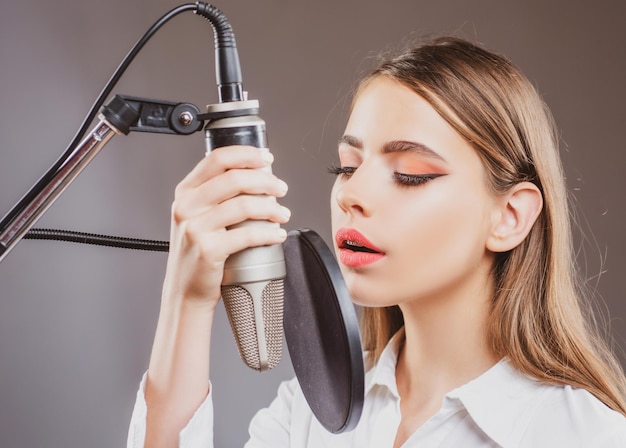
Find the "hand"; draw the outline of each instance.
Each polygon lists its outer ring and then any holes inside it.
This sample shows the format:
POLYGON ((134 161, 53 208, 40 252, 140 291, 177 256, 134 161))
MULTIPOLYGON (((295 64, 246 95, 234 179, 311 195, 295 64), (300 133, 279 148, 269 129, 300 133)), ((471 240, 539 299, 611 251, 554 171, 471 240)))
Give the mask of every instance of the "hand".
POLYGON ((219 302, 224 263, 229 255, 249 247, 282 243, 286 237, 286 231, 277 226, 253 226, 228 229, 232 225, 248 220, 266 220, 282 224, 289 220, 290 211, 277 203, 276 198, 285 196, 288 186, 272 174, 270 168, 273 158, 267 150, 243 146, 231 146, 217 149, 208 154, 186 177, 177 187, 173 204, 169 255, 164 286, 164 300, 198 301, 213 308, 219 302))

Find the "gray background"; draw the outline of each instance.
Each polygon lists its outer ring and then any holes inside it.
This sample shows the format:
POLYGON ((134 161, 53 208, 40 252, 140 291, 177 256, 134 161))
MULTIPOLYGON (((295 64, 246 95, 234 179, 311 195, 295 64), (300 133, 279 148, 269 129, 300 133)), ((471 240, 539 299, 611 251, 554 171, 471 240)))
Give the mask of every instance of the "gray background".
MULTIPOLYGON (((346 120, 346 97, 359 73, 371 65, 368 58, 413 36, 449 34, 476 39, 510 57, 537 84, 554 113, 562 135, 568 183, 578 205, 586 239, 579 237, 581 270, 600 293, 618 346, 626 346, 625 266, 624 150, 626 115, 626 69, 622 28, 625 9, 620 2, 552 1, 386 1, 225 0, 217 4, 229 16, 238 40, 246 89, 261 102, 276 159, 275 172, 290 184, 290 194, 283 202, 294 211, 288 229, 310 227, 329 239, 328 195, 333 178, 325 170, 334 161, 335 143, 346 120)), ((0 446, 49 447, 110 447, 123 445, 137 385, 147 363, 158 310, 166 255, 48 242, 22 241, 0 266, 0 446)), ((3 215, 53 162, 67 145, 98 92, 131 46, 156 19, 180 2, 147 0, 4 0, 0 6, 0 209, 3 215)), ((186 137, 139 135, 115 138, 44 216, 37 227, 65 228, 146 238, 167 239, 173 187, 204 154, 202 134, 186 137)), ((146 47, 114 92, 204 104, 216 102, 211 29, 204 20, 188 12, 168 24, 146 47)), ((223 311, 217 319, 212 375, 216 399, 216 446, 240 446, 245 441, 247 424, 254 411, 270 401, 279 382, 293 374, 287 355, 277 369, 263 375, 250 371, 239 361, 223 311)))

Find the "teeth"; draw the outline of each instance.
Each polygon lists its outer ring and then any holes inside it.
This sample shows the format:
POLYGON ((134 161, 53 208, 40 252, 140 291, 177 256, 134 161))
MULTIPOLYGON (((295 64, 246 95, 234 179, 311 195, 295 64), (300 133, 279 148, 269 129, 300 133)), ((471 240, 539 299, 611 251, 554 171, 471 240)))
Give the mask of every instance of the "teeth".
POLYGON ((345 240, 344 245, 349 249, 355 251, 368 252, 375 253, 375 251, 354 241, 350 240, 345 240))

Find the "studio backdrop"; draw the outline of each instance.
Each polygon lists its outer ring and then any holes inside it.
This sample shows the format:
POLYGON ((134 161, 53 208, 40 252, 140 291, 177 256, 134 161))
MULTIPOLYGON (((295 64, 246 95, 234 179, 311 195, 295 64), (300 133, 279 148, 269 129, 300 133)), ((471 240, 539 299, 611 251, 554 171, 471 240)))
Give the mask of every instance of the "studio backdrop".
MULTIPOLYGON (((621 31, 626 8, 618 2, 592 3, 580 0, 523 1, 319 0, 232 0, 214 3, 228 16, 236 34, 246 90, 260 102, 275 160, 274 171, 291 186, 283 203, 293 211, 287 229, 313 228, 330 243, 329 196, 333 178, 326 170, 335 161, 336 143, 345 124, 352 86, 381 53, 422 37, 449 34, 478 41, 512 59, 535 83, 555 115, 560 132, 567 178, 581 232, 577 231, 580 269, 601 298, 600 311, 611 318, 607 324, 620 352, 626 345, 626 246, 625 167, 626 161, 626 62, 621 31)), ((147 366, 158 313, 166 254, 23 239, 0 265, 0 446, 48 447, 123 447, 139 380, 147 366)), ((20 0, 0 3, 0 215, 8 211, 65 149, 102 87, 131 46, 161 15, 182 3, 171 0, 20 0)), ((186 136, 132 134, 112 140, 41 219, 37 226, 164 240, 169 237, 169 214, 175 186, 204 154, 203 133, 186 136)), ((187 13, 166 24, 139 55, 113 92, 204 105, 216 102, 212 31, 204 20, 187 13)), ((262 374, 247 368, 239 358, 223 308, 219 308, 213 340, 212 367, 216 414, 216 447, 240 447, 247 438, 247 425, 254 412, 271 401, 280 382, 294 375, 286 350, 278 367, 262 374)))

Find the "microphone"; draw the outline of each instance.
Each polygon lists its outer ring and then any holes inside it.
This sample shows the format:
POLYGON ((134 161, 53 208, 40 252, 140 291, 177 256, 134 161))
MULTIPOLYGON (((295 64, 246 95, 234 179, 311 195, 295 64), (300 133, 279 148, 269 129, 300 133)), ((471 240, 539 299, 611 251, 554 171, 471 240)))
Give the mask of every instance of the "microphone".
MULTIPOLYGON (((280 361, 282 349, 284 280, 286 271, 282 244, 256 247, 233 254, 226 260, 222 285, 222 296, 240 356, 246 365, 255 370, 264 371, 275 367, 280 361)), ((207 106, 207 113, 197 117, 202 120, 208 120, 205 131, 207 153, 218 147, 234 145, 248 145, 267 149, 267 143, 265 122, 258 116, 259 106, 258 100, 247 100, 243 91, 242 76, 234 33, 226 17, 214 6, 198 2, 197 13, 210 21, 215 33, 215 64, 219 103, 207 106)), ((236 226, 279 225, 266 221, 246 221, 236 226)))
MULTIPOLYGON (((233 254, 226 260, 222 285, 222 296, 240 356, 246 365, 255 370, 264 371, 275 367, 280 361, 282 350, 284 281, 286 270, 282 244, 268 246, 254 247, 233 254)), ((265 123, 258 115, 258 100, 245 100, 209 105, 207 116, 218 118, 210 119, 205 127, 207 153, 216 148, 231 145, 247 145, 263 148, 267 147, 265 123)), ((265 221, 246 221, 232 227, 269 225, 278 227, 278 224, 265 221)), ((271 172, 271 167, 262 168, 271 172)))

